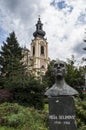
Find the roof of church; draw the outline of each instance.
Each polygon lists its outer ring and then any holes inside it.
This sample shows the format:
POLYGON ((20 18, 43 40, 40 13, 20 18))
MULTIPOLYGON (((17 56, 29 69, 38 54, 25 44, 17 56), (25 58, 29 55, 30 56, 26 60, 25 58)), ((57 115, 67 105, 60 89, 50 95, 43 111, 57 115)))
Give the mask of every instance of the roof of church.
POLYGON ((23 48, 22 49, 22 50, 30 52, 30 50, 25 47, 23 48))
POLYGON ((39 16, 38 21, 36 25, 36 30, 33 34, 34 37, 38 37, 36 36, 43 38, 45 35, 46 34, 44 30, 43 32, 42 26, 43 28, 43 23, 42 25, 41 21, 39 16))

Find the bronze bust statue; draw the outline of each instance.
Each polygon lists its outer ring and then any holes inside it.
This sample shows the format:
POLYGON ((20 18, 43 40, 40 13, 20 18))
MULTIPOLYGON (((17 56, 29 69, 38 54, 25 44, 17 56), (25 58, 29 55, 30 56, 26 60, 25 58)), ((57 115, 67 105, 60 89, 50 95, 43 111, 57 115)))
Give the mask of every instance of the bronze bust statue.
POLYGON ((54 69, 53 67, 55 79, 55 84, 49 89, 45 92, 45 95, 49 97, 54 97, 64 95, 74 95, 78 94, 78 92, 67 84, 65 81, 64 76, 66 72, 66 66, 65 62, 59 60, 55 62, 54 65, 54 69))

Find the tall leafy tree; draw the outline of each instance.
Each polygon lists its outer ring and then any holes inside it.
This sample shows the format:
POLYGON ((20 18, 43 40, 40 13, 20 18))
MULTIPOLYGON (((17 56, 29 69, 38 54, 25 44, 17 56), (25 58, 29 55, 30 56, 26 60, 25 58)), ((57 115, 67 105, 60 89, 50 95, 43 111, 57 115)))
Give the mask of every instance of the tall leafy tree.
POLYGON ((54 83, 55 82, 55 78, 53 74, 53 67, 55 60, 52 60, 48 66, 48 70, 46 72, 44 78, 43 76, 43 80, 42 80, 45 85, 45 89, 46 87, 47 89, 51 87, 54 83))
POLYGON ((76 61, 73 55, 71 58, 72 59, 68 59, 67 66, 67 73, 65 77, 66 82, 72 87, 76 89, 80 90, 84 83, 84 80, 83 75, 84 67, 80 67, 78 68, 74 65, 76 61))

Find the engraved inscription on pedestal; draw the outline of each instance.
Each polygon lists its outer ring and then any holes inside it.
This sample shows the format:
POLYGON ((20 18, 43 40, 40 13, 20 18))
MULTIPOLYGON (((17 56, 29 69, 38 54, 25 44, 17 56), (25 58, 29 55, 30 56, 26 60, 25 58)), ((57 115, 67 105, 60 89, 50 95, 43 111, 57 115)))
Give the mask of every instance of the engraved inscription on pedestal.
POLYGON ((76 128, 75 113, 74 101, 72 96, 60 96, 62 97, 58 97, 48 98, 49 102, 49 127, 50 129, 48 130, 74 130, 78 129, 76 128))

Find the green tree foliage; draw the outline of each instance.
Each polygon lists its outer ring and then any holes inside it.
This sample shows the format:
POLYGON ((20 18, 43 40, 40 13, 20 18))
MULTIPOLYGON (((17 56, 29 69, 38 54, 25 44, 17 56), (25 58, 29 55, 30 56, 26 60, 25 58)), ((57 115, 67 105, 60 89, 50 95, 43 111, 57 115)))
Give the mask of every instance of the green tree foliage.
POLYGON ((77 122, 78 130, 86 130, 86 92, 84 93, 83 94, 83 99, 78 98, 80 97, 76 98, 76 112, 77 122))
POLYGON ((24 67, 22 62, 21 62, 23 57, 22 52, 22 48, 20 47, 14 32, 12 32, 8 38, 7 36, 6 42, 7 43, 3 42, 3 46, 1 47, 0 56, 0 65, 1 75, 1 79, 4 79, 1 81, 4 81, 3 85, 6 87, 10 87, 10 85, 13 89, 13 85, 16 80, 16 83, 20 81, 22 78, 25 71, 24 69, 26 68, 24 67))
POLYGON ((71 59, 68 59, 67 68, 67 74, 65 75, 65 79, 68 84, 72 87, 78 90, 79 91, 81 91, 81 88, 84 84, 84 78, 83 74, 84 70, 84 67, 78 67, 78 68, 74 66, 75 60, 73 56, 71 59))
POLYGON ((47 89, 48 88, 49 88, 54 84, 55 80, 53 73, 53 67, 55 60, 52 60, 48 66, 48 69, 44 77, 43 76, 43 81, 47 89))
POLYGON ((13 97, 13 102, 17 102, 23 105, 26 105, 33 106, 38 109, 42 109, 44 105, 43 98, 44 87, 42 83, 34 78, 34 77, 26 73, 26 67, 23 63, 22 60, 23 56, 22 52, 22 48, 20 47, 14 32, 12 32, 8 38, 7 37, 6 44, 4 41, 2 48, 1 46, 0 59, 0 68, 1 72, 0 79, 2 85, 0 86, 7 89, 12 93, 13 97))
POLYGON ((30 76, 27 81, 27 85, 26 83, 25 86, 26 87, 20 88, 15 89, 14 94, 13 93, 15 101, 19 102, 21 105, 28 106, 32 106, 37 109, 43 109, 44 107, 44 85, 38 80, 31 76, 30 76))

